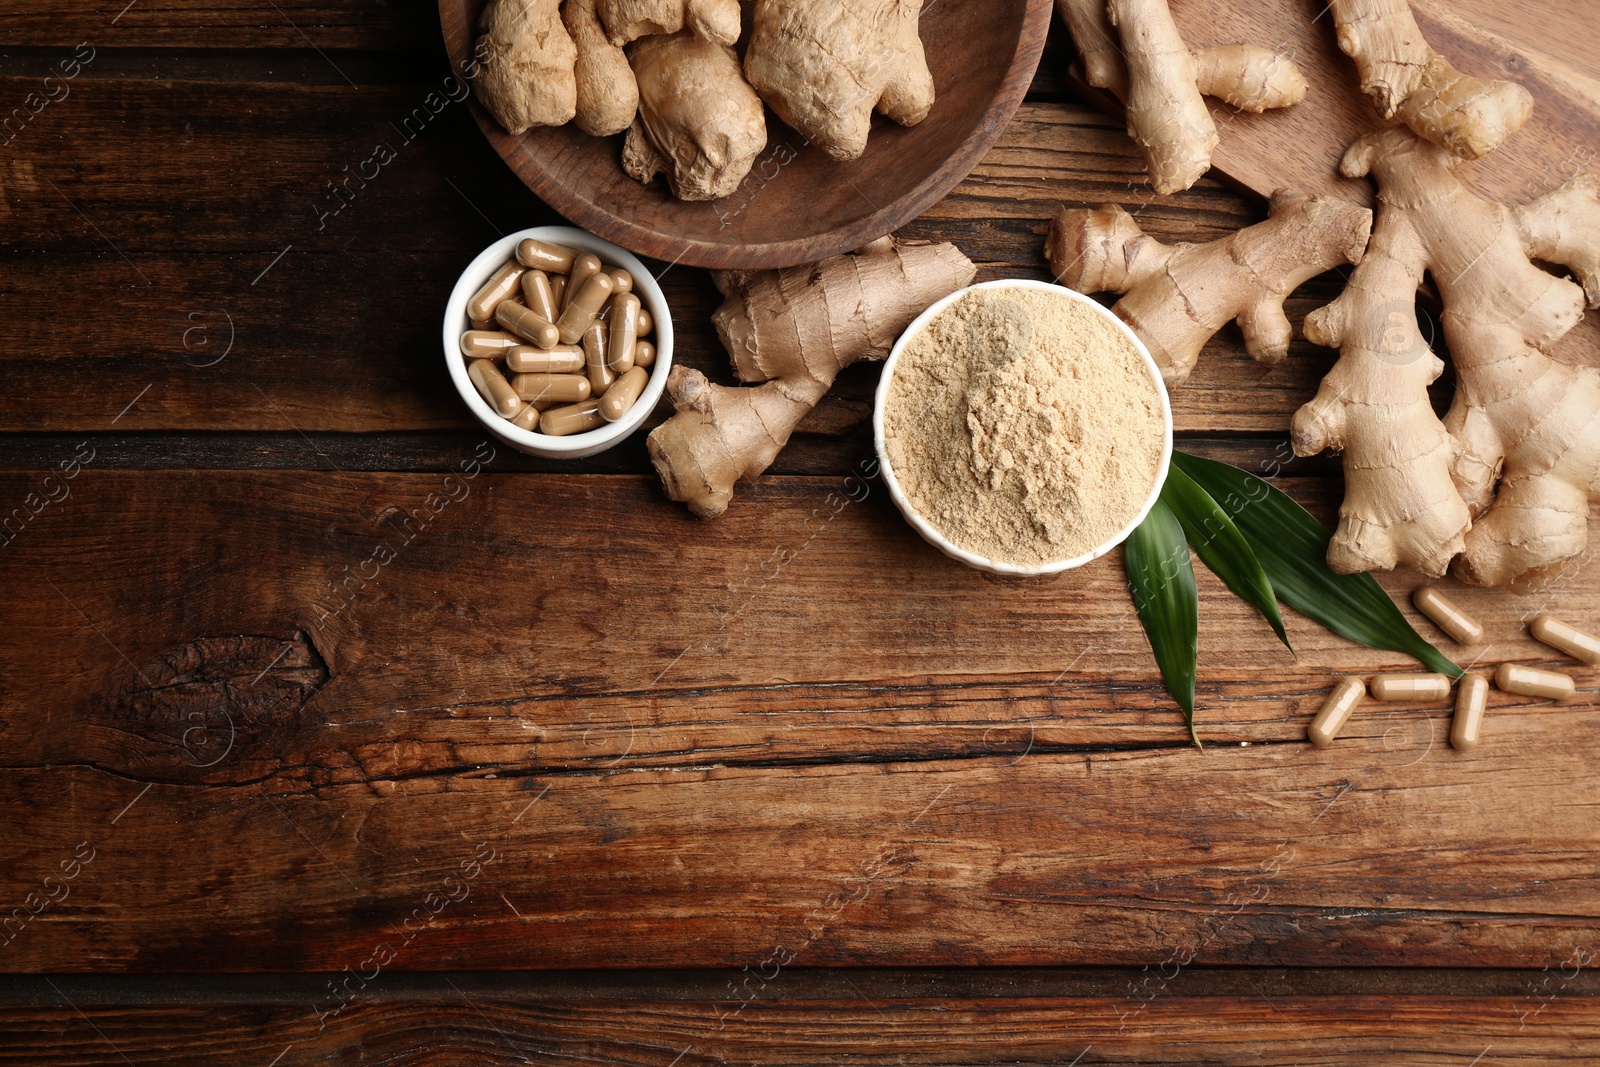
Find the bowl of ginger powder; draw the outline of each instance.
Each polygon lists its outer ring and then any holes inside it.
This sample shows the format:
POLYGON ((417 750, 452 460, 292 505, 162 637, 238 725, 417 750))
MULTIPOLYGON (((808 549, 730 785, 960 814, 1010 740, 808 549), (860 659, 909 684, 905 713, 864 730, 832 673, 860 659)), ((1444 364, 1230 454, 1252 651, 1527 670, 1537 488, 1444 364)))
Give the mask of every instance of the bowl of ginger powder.
POLYGON ((874 433, 883 476, 896 505, 923 538, 957 560, 994 573, 1024 575, 1055 573, 1087 563, 1122 543, 1150 511, 1166 477, 1172 449, 1172 411, 1158 369, 1145 347, 1122 321, 1095 301, 1060 286, 1034 280, 981 282, 937 302, 915 320, 892 348, 876 394, 874 433))

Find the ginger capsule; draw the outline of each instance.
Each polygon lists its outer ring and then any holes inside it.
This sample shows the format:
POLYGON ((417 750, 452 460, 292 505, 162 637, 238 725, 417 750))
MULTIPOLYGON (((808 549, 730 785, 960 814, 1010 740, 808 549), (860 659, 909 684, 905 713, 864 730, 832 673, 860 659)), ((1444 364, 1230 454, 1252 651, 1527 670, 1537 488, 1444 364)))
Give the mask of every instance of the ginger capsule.
POLYGON ((559 315, 548 275, 543 270, 527 270, 521 280, 523 303, 542 318, 553 323, 559 315))
POLYGON ((551 275, 549 278, 558 318, 560 309, 565 306, 565 296, 569 281, 566 275, 551 275))
POLYGON ((1328 747, 1337 736, 1366 695, 1366 686, 1360 678, 1346 677, 1337 684, 1319 712, 1308 727, 1307 735, 1312 744, 1319 749, 1328 747))
POLYGON ((583 334, 582 345, 585 356, 586 372, 592 388, 592 396, 601 396, 608 390, 615 380, 615 375, 610 369, 606 361, 607 341, 607 333, 605 324, 595 320, 583 334))
POLYGON ((515 417, 510 420, 513 425, 521 429, 533 432, 538 432, 540 419, 544 410, 551 405, 545 402, 531 402, 524 404, 523 408, 515 417))
POLYGON ((506 368, 513 373, 582 374, 585 368, 585 357, 581 347, 574 345, 558 346, 549 350, 519 344, 505 353, 506 368))
POLYGON ((614 373, 624 376, 634 365, 635 359, 634 352, 637 336, 638 313, 642 306, 637 296, 626 291, 612 297, 609 307, 610 311, 606 324, 608 335, 607 364, 614 373))
POLYGON ((521 338, 502 331, 473 331, 464 332, 460 340, 460 348, 463 355, 469 358, 502 358, 513 349, 524 344, 521 338))
POLYGON ((600 414, 607 422, 615 422, 622 418, 638 400, 648 382, 649 372, 643 368, 635 367, 623 373, 601 397, 600 414))
POLYGON ((1559 701, 1570 697, 1575 693, 1576 687, 1573 677, 1558 672, 1540 669, 1521 664, 1502 663, 1496 671, 1496 686, 1503 691, 1515 694, 1538 697, 1559 701))
POLYGON ((620 294, 630 293, 633 288, 633 277, 628 270, 618 267, 609 271, 613 280, 615 293, 620 294))
POLYGON ((644 340, 637 340, 634 347, 634 366, 648 368, 654 365, 656 354, 656 348, 651 342, 644 340))
POLYGON ((575 274, 570 285, 568 302, 557 323, 560 342, 570 344, 578 341, 593 322, 606 301, 611 297, 614 284, 609 274, 596 271, 579 288, 573 289, 579 284, 575 274))
POLYGON ((1413 602, 1418 610, 1431 619, 1441 630, 1458 643, 1464 645, 1475 645, 1481 642, 1484 632, 1483 627, 1437 590, 1429 586, 1418 587, 1413 596, 1413 602))
POLYGON ((469 320, 483 321, 493 319, 498 305, 517 291, 520 278, 525 268, 514 261, 508 261, 496 270, 484 284, 467 302, 466 311, 469 320))
POLYGON ((1537 640, 1575 659, 1594 665, 1600 665, 1600 639, 1565 623, 1545 613, 1541 613, 1532 620, 1529 627, 1530 634, 1537 640))
POLYGON ((638 337, 643 338, 649 335, 653 330, 653 318, 647 307, 641 306, 638 318, 637 333, 638 337))
POLYGON ((540 431, 551 436, 566 436, 595 429, 606 424, 599 412, 601 402, 600 398, 591 398, 580 403, 550 408, 542 414, 539 424, 540 431))
POLYGON ((528 307, 508 300, 500 304, 496 311, 496 319, 503 328, 523 338, 537 347, 548 350, 554 348, 559 341, 559 331, 554 324, 539 316, 528 307))
POLYGON ((528 402, 549 401, 557 403, 569 403, 586 400, 591 396, 591 386, 587 377, 577 374, 550 374, 525 373, 515 375, 511 382, 513 388, 521 399, 528 402))
POLYGON ((569 300, 579 292, 591 277, 605 271, 605 266, 598 256, 591 253, 584 253, 577 256, 569 272, 569 300))
POLYGON ((1448 697, 1451 687, 1451 681, 1446 675, 1435 673, 1397 673, 1374 677, 1369 687, 1371 697, 1381 701, 1434 701, 1448 697))
POLYGON ((523 405, 520 398, 492 361, 480 359, 471 361, 468 367, 469 377, 487 403, 501 416, 508 419, 515 417, 521 410, 523 405))
POLYGON ((565 247, 533 239, 525 239, 518 244, 516 251, 516 259, 523 267, 541 270, 547 274, 567 274, 572 270, 577 253, 565 247))
POLYGON ((469 330, 481 332, 495 330, 497 325, 493 318, 486 319, 469 319, 469 330))
POLYGON ((1486 708, 1489 685, 1487 678, 1479 674, 1467 674, 1460 681, 1449 743, 1458 751, 1467 751, 1477 746, 1482 719, 1486 708))

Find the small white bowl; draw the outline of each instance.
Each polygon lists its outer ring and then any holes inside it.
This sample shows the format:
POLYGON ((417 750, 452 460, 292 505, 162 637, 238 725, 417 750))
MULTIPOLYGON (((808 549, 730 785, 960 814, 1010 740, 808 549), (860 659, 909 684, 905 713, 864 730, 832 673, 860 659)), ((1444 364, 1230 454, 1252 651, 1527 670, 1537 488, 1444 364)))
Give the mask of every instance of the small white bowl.
POLYGON ((934 303, 915 319, 898 339, 885 362, 876 394, 873 418, 874 439, 881 473, 893 501, 908 521, 924 539, 950 557, 975 568, 998 574, 1030 576, 1056 573, 1084 565, 1118 547, 1140 525, 1155 503, 1168 473, 1173 445, 1173 419, 1168 394, 1156 363, 1145 346, 1124 322, 1097 302, 1061 285, 1034 280, 1020 279, 983 282, 958 291, 934 303), (1042 290, 1083 303, 1125 336, 1142 358, 1160 399, 1163 418, 1163 443, 1158 472, 1151 492, 1136 516, 1113 537, 1085 554, 1065 560, 1027 566, 993 560, 954 545, 913 507, 896 478, 885 446, 884 415, 889 386, 899 359, 910 339, 920 333, 934 316, 975 289, 1016 288, 1042 290))
POLYGON ((640 260, 628 251, 575 227, 541 226, 509 234, 487 248, 463 272, 449 297, 443 324, 443 347, 450 376, 467 407, 494 437, 520 451, 551 459, 581 458, 594 455, 624 440, 648 418, 663 394, 673 355, 673 325, 663 292, 640 260), (604 262, 628 270, 634 278, 634 290, 654 319, 652 339, 658 353, 644 392, 622 419, 587 432, 561 437, 521 429, 499 415, 483 399, 467 374, 466 359, 460 351, 460 336, 470 328, 465 309, 468 300, 502 264, 513 258, 516 246, 529 237, 598 255, 604 262))

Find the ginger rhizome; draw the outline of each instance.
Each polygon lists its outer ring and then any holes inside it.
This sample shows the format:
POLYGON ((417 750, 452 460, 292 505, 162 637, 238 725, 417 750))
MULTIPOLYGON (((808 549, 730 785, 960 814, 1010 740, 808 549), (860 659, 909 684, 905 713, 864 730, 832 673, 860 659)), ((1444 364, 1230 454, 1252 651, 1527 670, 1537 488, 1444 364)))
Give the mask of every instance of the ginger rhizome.
POLYGON ((1340 49, 1355 61, 1363 89, 1384 119, 1398 118, 1416 133, 1466 159, 1476 159, 1493 150, 1527 121, 1532 110, 1532 97, 1524 88, 1511 82, 1479 79, 1461 73, 1427 44, 1406 0, 1332 0, 1331 7, 1340 49))
POLYGON ((687 29, 703 39, 718 44, 733 46, 740 36, 741 20, 739 0, 597 0, 598 13, 609 33, 612 43, 619 46, 645 36, 671 34, 687 29))
POLYGON ((596 136, 608 136, 628 130, 638 109, 639 94, 635 77, 623 49, 610 41, 597 12, 597 0, 564 0, 562 11, 563 22, 576 48, 574 72, 576 84, 575 123, 583 132, 596 136))
POLYGON ((1212 96, 1240 110, 1256 112, 1293 105, 1303 99, 1309 84, 1293 63, 1270 50, 1240 42, 1191 51, 1184 42, 1164 0, 1056 0, 1083 59, 1086 78, 1091 85, 1111 91, 1124 101, 1129 133, 1143 150, 1152 187, 1164 195, 1187 189, 1207 171, 1219 136, 1203 97, 1212 96))
POLYGON ((1441 561, 1458 550, 1453 571, 1467 581, 1524 591, 1539 587, 1586 547, 1589 502, 1600 494, 1600 370, 1557 362, 1548 353, 1600 294, 1600 206, 1593 181, 1578 180, 1521 207, 1509 208, 1479 196, 1455 176, 1456 154, 1397 126, 1358 139, 1346 153, 1340 169, 1351 178, 1371 174, 1378 184, 1381 276, 1356 275, 1361 287, 1308 321, 1308 337, 1341 346, 1341 359, 1316 399, 1296 418, 1296 449, 1308 453, 1323 444, 1363 450, 1354 470, 1347 461, 1346 517, 1329 559, 1343 566, 1383 566, 1393 557, 1435 574, 1441 561), (1443 425, 1450 439, 1452 484, 1473 523, 1460 538, 1458 509, 1446 499, 1430 527, 1413 519, 1423 501, 1402 499, 1411 492, 1435 501, 1444 493, 1438 437, 1418 399, 1419 366, 1427 367, 1416 338, 1396 338, 1391 351, 1381 331, 1409 324, 1417 284, 1425 273, 1433 279, 1444 307, 1441 322, 1457 378, 1455 399, 1443 425), (1539 267, 1533 259, 1572 269, 1582 286, 1539 267))
POLYGON ((685 31, 669 36, 650 36, 631 43, 626 50, 638 83, 639 110, 624 144, 622 162, 625 172, 644 184, 664 172, 675 196, 682 200, 701 201, 727 196, 740 185, 766 144, 765 114, 761 101, 744 77, 733 49, 685 31))
POLYGON ((830 3, 807 3, 800 0, 755 0, 751 40, 745 58, 745 73, 761 96, 785 122, 837 160, 856 159, 865 150, 874 109, 907 127, 923 121, 933 105, 935 93, 917 27, 923 0, 836 0, 830 3))
POLYGON ((754 387, 712 385, 699 371, 674 365, 666 386, 677 413, 650 434, 646 446, 670 499, 685 502, 698 517, 711 518, 726 510, 738 479, 753 480, 771 464, 802 418, 820 401, 842 369, 858 361, 884 359, 898 336, 928 305, 970 283, 977 268, 952 245, 882 239, 856 252, 784 270, 714 272, 714 279, 726 299, 712 318, 740 381, 765 383, 754 387))
POLYGON ((1259 362, 1275 363, 1285 359, 1293 332, 1282 303, 1304 281, 1333 267, 1359 261, 1369 234, 1372 213, 1352 203, 1282 189, 1271 198, 1269 219, 1206 244, 1166 245, 1144 233, 1126 211, 1111 203, 1095 209, 1064 209, 1053 222, 1044 248, 1055 278, 1082 293, 1115 292, 1124 294, 1112 309, 1146 344, 1169 386, 1178 386, 1188 378, 1206 341, 1231 320, 1239 321, 1248 353, 1259 362))
POLYGON ((491 0, 480 18, 481 35, 474 50, 483 67, 475 88, 479 99, 508 133, 519 134, 534 126, 560 125, 572 120, 577 112, 577 87, 574 69, 578 53, 559 13, 559 0, 491 0))

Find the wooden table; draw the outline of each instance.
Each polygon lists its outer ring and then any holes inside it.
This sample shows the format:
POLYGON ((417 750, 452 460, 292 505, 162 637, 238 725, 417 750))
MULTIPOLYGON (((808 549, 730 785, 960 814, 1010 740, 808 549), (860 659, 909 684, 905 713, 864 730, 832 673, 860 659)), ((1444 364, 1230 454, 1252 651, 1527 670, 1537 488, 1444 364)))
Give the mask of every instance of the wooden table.
MULTIPOLYGON (((639 438, 594 460, 559 466, 484 444, 451 392, 437 346, 438 309, 461 266, 499 233, 553 219, 494 158, 460 103, 447 105, 410 140, 400 129, 447 73, 428 3, 312 0, 39 0, 0 11, 0 332, 0 508, 15 518, 0 546, 0 970, 0 1063, 414 1064, 599 1063, 1600 1064, 1597 673, 1579 669, 1579 698, 1561 707, 1496 694, 1479 750, 1452 752, 1444 706, 1367 709, 1327 752, 1304 743, 1305 724, 1338 673, 1403 667, 1291 618, 1298 660, 1204 574, 1200 752, 1161 690, 1115 558, 1051 580, 1008 581, 954 566, 914 537, 866 467, 872 367, 854 367, 773 469, 714 524, 701 524, 662 497, 639 438), (383 143, 396 157, 340 205, 330 190, 383 143)), ((1149 197, 1126 136, 1064 89, 1065 42, 1054 41, 1027 105, 974 176, 905 233, 954 240, 990 277, 1043 277, 1042 232, 1061 203, 1140 202, 1144 227, 1166 239, 1210 238, 1261 216, 1263 205, 1210 180, 1170 200, 1149 197)), ((1230 329, 1175 400, 1182 447, 1262 470, 1326 517, 1337 505, 1336 465, 1288 460, 1286 424, 1332 356, 1301 344, 1283 367, 1255 367, 1230 329)), ((1482 660, 1559 661, 1520 635, 1533 609, 1596 622, 1600 570, 1583 565, 1541 598, 1462 592, 1491 633, 1482 660)), ((686 364, 725 373, 707 318, 716 296, 703 271, 666 271, 686 364)), ((1330 276, 1290 302, 1294 319, 1338 292, 1330 276)))

